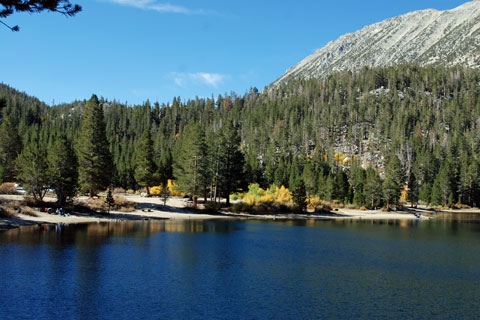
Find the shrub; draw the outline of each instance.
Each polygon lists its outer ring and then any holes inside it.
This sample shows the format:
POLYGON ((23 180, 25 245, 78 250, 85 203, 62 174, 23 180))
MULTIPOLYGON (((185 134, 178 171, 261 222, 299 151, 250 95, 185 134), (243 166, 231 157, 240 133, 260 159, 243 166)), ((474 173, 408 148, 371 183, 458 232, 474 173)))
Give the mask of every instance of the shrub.
POLYGON ((116 188, 114 188, 113 193, 116 194, 123 193, 121 194, 126 193, 126 190, 122 188, 118 187, 116 188))
POLYGON ((220 203, 216 203, 212 201, 209 201, 204 204, 204 212, 209 213, 217 213, 221 206, 220 203))
POLYGON ((1 184, 0 185, 0 194, 17 194, 16 190, 15 185, 14 183, 3 183, 1 184))
POLYGON ((114 210, 117 210, 123 212, 131 212, 136 210, 135 207, 135 202, 129 201, 123 197, 114 197, 115 203, 114 210))
POLYGON ((243 198, 245 194, 243 193, 234 193, 230 195, 230 199, 234 201, 239 200, 237 199, 241 199, 243 198))
POLYGON ((30 196, 26 196, 22 201, 22 205, 29 207, 46 207, 51 206, 51 203, 45 203, 45 202, 30 196))
POLYGON ((316 210, 317 207, 321 205, 322 201, 319 196, 316 196, 314 197, 309 198, 311 199, 307 199, 307 208, 314 210, 316 210))
POLYGON ((10 208, 2 206, 0 206, 0 217, 8 218, 12 218, 17 216, 17 212, 14 210, 10 208))
POLYGON ((158 186, 154 186, 150 188, 150 194, 156 195, 160 195, 162 191, 163 187, 164 186, 160 185, 158 186))
POLYGON ((241 201, 234 204, 230 207, 230 211, 236 213, 247 213, 252 211, 252 206, 246 203, 246 202, 241 201))
POLYGON ((29 207, 24 206, 22 207, 21 208, 21 212, 22 214, 34 217, 38 217, 38 215, 35 210, 29 207))
POLYGON ((288 189, 283 186, 279 188, 273 185, 265 190, 261 189, 258 184, 251 184, 248 191, 243 198, 243 201, 252 206, 257 205, 261 203, 277 203, 282 205, 287 206, 292 204, 292 194, 288 189))

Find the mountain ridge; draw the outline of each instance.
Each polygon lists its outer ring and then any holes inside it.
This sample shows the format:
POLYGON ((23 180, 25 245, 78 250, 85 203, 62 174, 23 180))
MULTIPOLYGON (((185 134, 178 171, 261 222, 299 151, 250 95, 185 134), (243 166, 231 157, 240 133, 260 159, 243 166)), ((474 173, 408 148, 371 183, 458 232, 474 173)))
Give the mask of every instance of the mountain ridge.
POLYGON ((278 86, 293 78, 323 78, 331 73, 346 70, 357 70, 364 66, 385 66, 404 63, 415 63, 421 65, 445 65, 449 66, 460 64, 474 68, 480 68, 480 0, 473 0, 453 9, 441 11, 434 9, 428 9, 406 13, 365 27, 352 33, 348 33, 329 43, 287 70, 285 74, 273 82, 270 86, 278 86))

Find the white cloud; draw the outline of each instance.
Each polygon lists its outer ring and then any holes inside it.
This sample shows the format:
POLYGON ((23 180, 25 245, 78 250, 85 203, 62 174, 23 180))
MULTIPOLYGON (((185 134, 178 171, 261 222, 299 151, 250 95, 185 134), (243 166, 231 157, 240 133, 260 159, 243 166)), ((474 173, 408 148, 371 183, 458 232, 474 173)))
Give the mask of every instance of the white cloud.
POLYGON ((172 73, 175 84, 181 87, 185 87, 191 85, 205 85, 216 88, 219 84, 225 80, 226 76, 221 74, 213 73, 206 73, 201 72, 197 73, 172 73))
POLYGON ((104 0, 106 1, 122 5, 129 6, 145 10, 149 10, 156 11, 162 13, 173 13, 191 15, 195 15, 212 14, 215 12, 210 10, 196 9, 191 9, 186 7, 178 6, 167 3, 160 3, 156 0, 104 0))

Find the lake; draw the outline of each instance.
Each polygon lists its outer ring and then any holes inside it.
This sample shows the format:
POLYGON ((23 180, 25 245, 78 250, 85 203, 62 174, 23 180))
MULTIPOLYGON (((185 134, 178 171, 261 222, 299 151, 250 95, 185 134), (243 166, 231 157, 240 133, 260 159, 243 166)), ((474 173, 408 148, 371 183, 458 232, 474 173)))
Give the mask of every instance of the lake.
POLYGON ((279 222, 249 221, 165 221, 131 222, 63 226, 59 228, 38 226, 0 232, 0 319, 297 319, 328 318, 355 319, 390 318, 395 319, 478 318, 480 310, 480 218, 474 215, 458 214, 427 221, 303 221, 279 222))

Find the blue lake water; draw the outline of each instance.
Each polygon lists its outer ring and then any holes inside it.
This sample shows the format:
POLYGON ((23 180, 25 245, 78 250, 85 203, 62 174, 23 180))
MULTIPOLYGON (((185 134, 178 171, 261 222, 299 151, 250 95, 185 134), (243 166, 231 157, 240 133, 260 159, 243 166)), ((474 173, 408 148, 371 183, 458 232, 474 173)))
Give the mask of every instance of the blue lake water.
POLYGON ((370 319, 374 318, 413 319, 471 319, 480 317, 480 221, 477 216, 459 215, 457 219, 447 216, 436 220, 416 222, 396 221, 327 222, 309 221, 298 222, 196 221, 173 222, 167 221, 133 222, 66 226, 60 229, 35 227, 0 232, 0 319, 326 319, 370 319))

